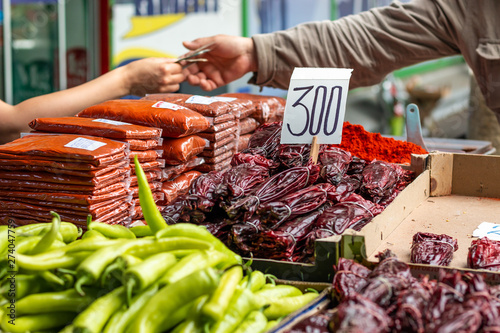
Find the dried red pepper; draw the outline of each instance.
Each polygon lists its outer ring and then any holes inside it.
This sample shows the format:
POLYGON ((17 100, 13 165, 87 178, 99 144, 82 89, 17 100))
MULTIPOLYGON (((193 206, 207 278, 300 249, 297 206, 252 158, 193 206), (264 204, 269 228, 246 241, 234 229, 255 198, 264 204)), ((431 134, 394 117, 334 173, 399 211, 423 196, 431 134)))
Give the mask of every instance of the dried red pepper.
POLYGON ((458 244, 456 239, 444 234, 439 235, 431 233, 418 232, 413 236, 411 250, 411 263, 417 263, 447 266, 450 264, 454 252, 458 250, 458 244))
POLYGON ((491 240, 486 237, 481 238, 473 240, 468 250, 467 264, 469 268, 478 269, 484 269, 494 271, 500 271, 500 241, 491 240))

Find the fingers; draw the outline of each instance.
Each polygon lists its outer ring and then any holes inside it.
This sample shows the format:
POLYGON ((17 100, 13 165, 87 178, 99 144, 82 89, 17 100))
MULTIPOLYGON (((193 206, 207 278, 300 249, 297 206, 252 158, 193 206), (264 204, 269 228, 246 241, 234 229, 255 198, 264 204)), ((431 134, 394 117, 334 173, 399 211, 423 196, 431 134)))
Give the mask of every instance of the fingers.
POLYGON ((186 41, 182 42, 183 46, 190 50, 194 50, 204 45, 206 45, 214 41, 214 37, 201 37, 203 38, 199 38, 192 41, 186 41))

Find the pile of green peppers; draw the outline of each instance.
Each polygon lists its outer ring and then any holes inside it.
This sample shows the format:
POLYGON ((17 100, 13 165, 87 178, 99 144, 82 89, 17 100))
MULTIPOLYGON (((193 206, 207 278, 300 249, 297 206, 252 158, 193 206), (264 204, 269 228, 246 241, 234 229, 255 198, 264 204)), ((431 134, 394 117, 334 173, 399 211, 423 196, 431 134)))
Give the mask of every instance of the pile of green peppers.
POLYGON ((167 225, 156 207, 144 173, 135 158, 136 172, 138 177, 140 204, 148 225, 130 228, 88 220, 87 231, 83 233, 71 223, 62 222, 54 211, 52 223, 33 224, 15 228, 15 247, 8 237, 9 227, 3 225, 0 230, 0 332, 60 332, 88 333, 211 332, 217 333, 234 332, 265 332, 286 316, 310 302, 319 295, 315 292, 303 292, 292 285, 277 285, 260 271, 252 271, 242 264, 242 258, 233 252, 203 227, 190 224, 167 225))

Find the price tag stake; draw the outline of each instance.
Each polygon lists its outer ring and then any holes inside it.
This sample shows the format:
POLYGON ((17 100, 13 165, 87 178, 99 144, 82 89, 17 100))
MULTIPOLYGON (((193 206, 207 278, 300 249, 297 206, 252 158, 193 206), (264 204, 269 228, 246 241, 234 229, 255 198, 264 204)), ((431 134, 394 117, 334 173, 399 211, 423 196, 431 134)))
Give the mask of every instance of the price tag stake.
POLYGON ((310 155, 314 164, 317 164, 319 151, 319 145, 317 140, 317 136, 314 136, 312 142, 311 148, 310 155))

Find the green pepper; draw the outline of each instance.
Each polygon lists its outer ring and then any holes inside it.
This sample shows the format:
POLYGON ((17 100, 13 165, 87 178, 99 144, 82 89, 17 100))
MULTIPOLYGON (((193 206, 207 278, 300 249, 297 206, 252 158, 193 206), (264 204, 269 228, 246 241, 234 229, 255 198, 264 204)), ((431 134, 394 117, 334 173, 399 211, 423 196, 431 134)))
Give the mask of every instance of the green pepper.
POLYGON ((273 299, 278 298, 295 296, 299 296, 303 294, 301 290, 294 286, 290 285, 277 285, 267 284, 259 290, 255 292, 256 297, 266 299, 273 299))
POLYGON ((4 314, 0 325, 3 332, 16 333, 21 333, 52 330, 60 328, 70 323, 76 315, 72 312, 54 312, 50 313, 46 313, 21 316, 15 317, 14 321, 8 322, 12 320, 9 316, 4 314))
POLYGON ((154 284, 148 288, 141 293, 137 295, 133 298, 129 307, 123 304, 119 311, 112 315, 105 327, 103 333, 114 333, 125 332, 130 323, 138 313, 149 300, 158 290, 158 284, 154 284))
POLYGON ((122 225, 118 224, 111 225, 109 224, 97 221, 92 221, 90 217, 90 220, 88 220, 87 227, 88 230, 94 230, 98 231, 106 237, 108 238, 117 239, 126 238, 131 239, 136 238, 135 234, 128 228, 122 225))
POLYGON ((173 329, 171 333, 202 333, 204 328, 207 323, 206 321, 202 319, 201 310, 208 300, 210 295, 203 295, 194 301, 191 308, 190 307, 189 313, 185 320, 183 321, 173 329))
POLYGON ((224 263, 231 259, 226 254, 213 250, 205 250, 203 251, 199 251, 189 255, 181 259, 172 267, 165 274, 159 281, 160 286, 161 286, 173 283, 185 277, 198 270, 210 267, 214 267, 219 264, 224 263))
POLYGON ((216 270, 212 268, 199 270, 182 279, 177 281, 162 288, 152 297, 138 314, 135 319, 130 325, 129 332, 140 333, 161 332, 172 326, 173 319, 171 315, 176 309, 180 309, 182 306, 195 300, 201 296, 209 294, 214 291, 218 284, 220 277, 216 270))
POLYGON ((28 295, 41 292, 49 289, 49 286, 44 279, 42 279, 39 275, 33 274, 16 274, 14 278, 10 279, 8 278, 1 280, 4 282, 0 288, 0 295, 7 298, 11 298, 14 296, 17 301, 28 295), (11 283, 15 283, 15 287, 11 289, 11 283), (8 295, 9 293, 15 293, 15 295, 8 295))
MULTIPOLYGON (((140 258, 144 258, 156 253, 163 252, 175 249, 196 248, 206 248, 211 246, 205 242, 187 238, 175 237, 176 238, 158 239, 149 239, 145 238, 135 239, 121 239, 117 244, 103 248, 100 248, 78 265, 77 270, 77 281, 74 288, 80 289, 82 285, 91 284, 98 280, 106 267, 120 255, 126 253, 136 256, 140 258)), ((87 239, 91 241, 92 239, 87 239)))
POLYGON ((109 282, 110 277, 113 277, 121 281, 122 279, 123 273, 127 268, 142 262, 141 258, 128 254, 123 254, 115 259, 115 261, 106 267, 101 276, 101 286, 105 286, 106 282, 109 282))
POLYGON ((259 309, 260 305, 256 301, 253 294, 249 289, 238 286, 231 299, 230 303, 221 319, 216 322, 211 329, 211 333, 222 333, 233 332, 250 312, 259 309))
POLYGON ((137 155, 134 155, 134 159, 135 171, 137 178, 138 185, 139 191, 139 200, 142 211, 145 219, 153 234, 154 234, 160 230, 166 228, 167 224, 159 211, 153 196, 150 188, 145 174, 139 162, 137 155))
MULTIPOLYGON (((13 254, 14 251, 16 254, 32 254, 33 249, 40 243, 44 236, 30 236, 28 237, 19 237, 16 241, 15 251, 12 249, 5 250, 0 256, 3 258, 8 258, 8 254, 13 254)), ((63 241, 58 240, 54 240, 50 246, 47 250, 52 250, 60 248, 66 245, 63 241)))
POLYGON ((256 310, 249 313, 243 321, 233 333, 258 333, 265 332, 266 328, 268 322, 266 317, 260 310, 256 310))
MULTIPOLYGON (((51 229, 51 224, 47 223, 34 223, 21 226, 15 228, 16 234, 19 236, 23 235, 34 236, 43 235, 51 229)), ((66 243, 70 243, 76 240, 82 233, 82 229, 78 227, 73 223, 61 221, 59 232, 62 241, 66 243)))
POLYGON ((142 246, 137 246, 131 249, 127 252, 140 258, 146 258, 154 254, 161 252, 173 251, 190 250, 196 249, 199 250, 205 250, 214 247, 209 243, 205 241, 191 238, 183 237, 173 237, 169 238, 165 238, 159 239, 141 238, 134 241, 137 242, 141 242, 142 246))
POLYGON ((100 232, 96 230, 88 230, 82 235, 81 239, 96 238, 107 239, 107 237, 105 236, 100 232))
POLYGON ((243 276, 243 270, 241 266, 236 266, 227 270, 221 277, 221 281, 219 285, 210 298, 206 304, 202 307, 201 312, 212 320, 215 321, 220 320, 225 312, 229 304, 230 300, 243 276))
POLYGON ((249 289, 253 292, 255 292, 259 290, 266 285, 266 278, 263 272, 256 270, 250 273, 250 274, 245 276, 247 279, 248 286, 246 287, 249 289))
POLYGON ((125 304, 125 290, 123 286, 115 289, 105 295, 98 298, 93 302, 84 310, 77 315, 73 322, 75 333, 101 333, 110 317, 125 304))
POLYGON ((46 256, 47 253, 32 256, 19 254, 16 257, 16 263, 19 267, 27 270, 38 271, 48 270, 60 268, 68 268, 70 269, 75 267, 83 260, 95 252, 89 251, 81 251, 67 254, 63 254, 58 256, 46 256))
POLYGON ((282 319, 277 319, 275 320, 268 320, 267 323, 266 328, 265 326, 264 332, 268 332, 270 329, 275 327, 281 320, 282 319))
POLYGON ((58 236, 61 224, 61 220, 59 215, 51 210, 52 217, 53 215, 51 229, 47 232, 33 249, 30 254, 38 254, 46 251, 51 246, 58 236))
POLYGON ((293 312, 298 310, 302 307, 306 305, 318 297, 318 293, 313 292, 309 292, 298 296, 284 297, 274 299, 269 302, 269 306, 264 311, 264 315, 270 320, 277 319, 288 315, 293 312))
POLYGON ((68 290, 38 293, 29 295, 16 302, 16 315, 36 314, 50 312, 80 312, 93 302, 97 294, 96 290, 86 289, 86 296, 81 296, 73 289, 66 289, 68 290))
POLYGON ((205 227, 188 223, 178 223, 173 225, 169 225, 167 228, 163 229, 156 233, 156 238, 177 237, 190 237, 206 241, 213 244, 214 248, 219 251, 235 257, 238 264, 242 264, 242 258, 238 255, 232 251, 221 241, 216 237, 209 232, 205 227))
POLYGON ((154 236, 154 234, 151 229, 148 225, 140 225, 136 226, 130 227, 130 231, 134 233, 136 237, 154 236))
POLYGON ((130 267, 125 270, 123 277, 123 284, 125 285, 127 294, 127 304, 130 304, 133 292, 137 292, 143 290, 151 285, 162 276, 177 262, 177 258, 173 254, 166 252, 161 252, 147 258, 139 264, 130 267))
POLYGON ((81 288, 84 285, 92 284, 99 280, 106 267, 114 261, 118 257, 134 246, 134 240, 130 240, 122 240, 117 244, 99 249, 83 260, 76 269, 77 280, 75 284, 75 289, 83 295, 83 292, 81 288))

